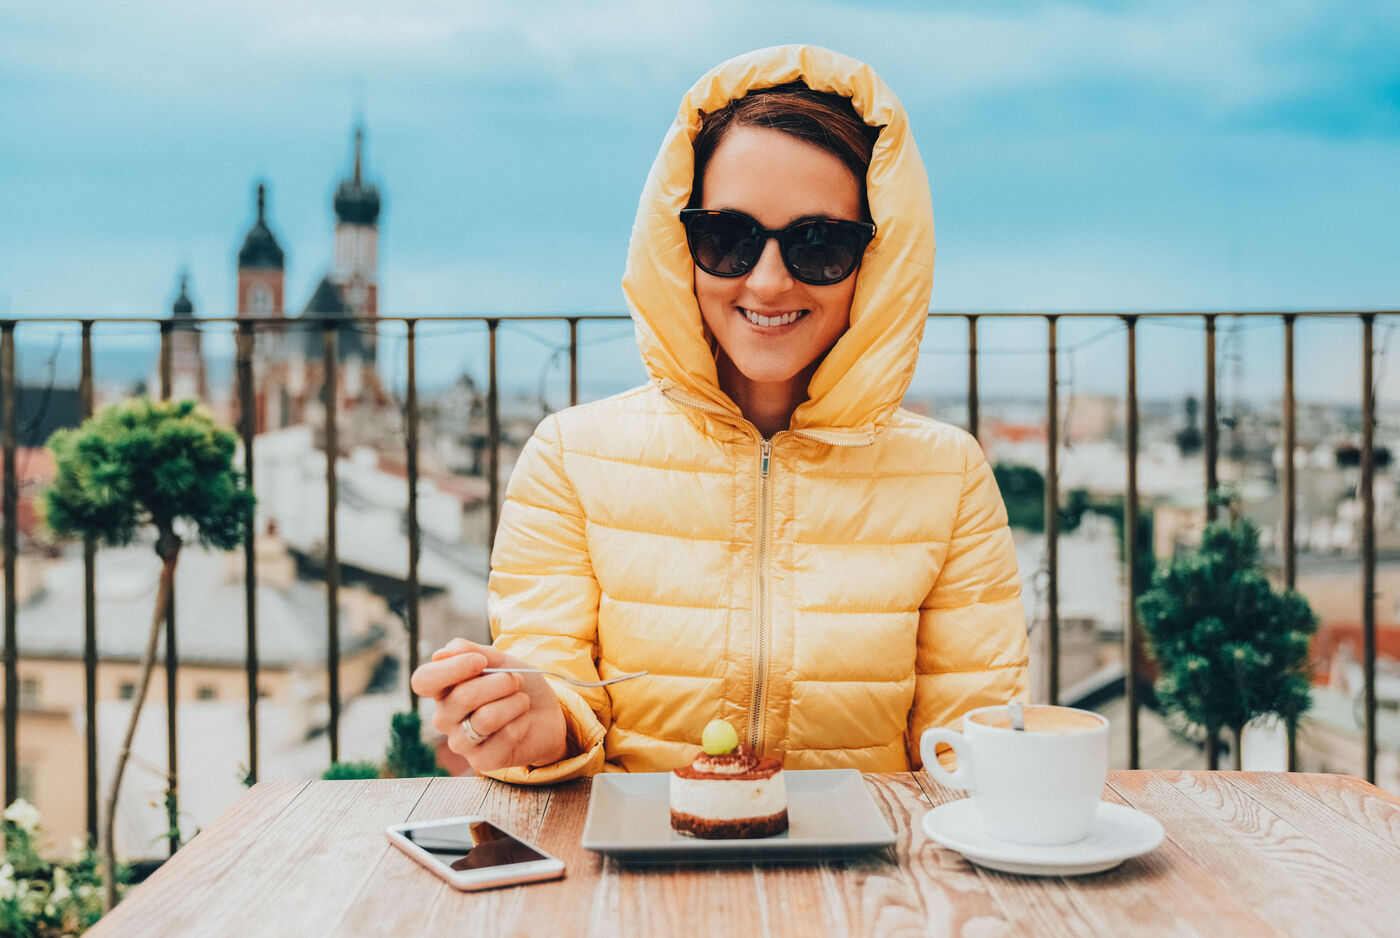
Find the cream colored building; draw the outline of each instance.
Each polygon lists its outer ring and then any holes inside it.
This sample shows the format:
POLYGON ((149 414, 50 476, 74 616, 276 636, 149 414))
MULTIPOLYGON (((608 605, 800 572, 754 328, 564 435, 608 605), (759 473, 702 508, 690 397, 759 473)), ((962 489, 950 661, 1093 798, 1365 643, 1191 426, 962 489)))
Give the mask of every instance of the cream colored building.
MULTIPOLYGON (((53 853, 68 854, 72 839, 86 835, 86 771, 83 575, 80 549, 50 560, 26 553, 17 619, 19 699, 17 739, 19 794, 38 806, 53 853)), ((248 761, 245 596, 241 555, 210 552, 194 546, 182 550, 176 574, 178 763, 183 803, 189 774, 213 760, 231 780, 240 777, 248 761)), ((277 755, 302 746, 316 755, 298 765, 314 773, 330 761, 324 729, 328 713, 327 634, 324 586, 296 578, 294 563, 274 538, 260 541, 257 601, 260 776, 275 775, 277 755)), ((149 544, 100 551, 97 559, 98 721, 99 807, 105 803, 107 786, 137 688, 160 566, 149 544)), ((341 588, 339 692, 344 706, 372 690, 393 690, 392 699, 402 710, 407 700, 401 666, 390 688, 384 688, 386 655, 406 661, 404 628, 382 599, 359 588, 341 588)), ((163 781, 167 761, 166 676, 158 663, 151 680, 123 790, 122 813, 142 787, 141 777, 163 781)), ((164 856, 165 846, 135 831, 126 841, 125 856, 164 856)), ((194 827, 213 821, 211 816, 184 819, 194 827)), ((387 740, 387 716, 378 734, 387 740)))

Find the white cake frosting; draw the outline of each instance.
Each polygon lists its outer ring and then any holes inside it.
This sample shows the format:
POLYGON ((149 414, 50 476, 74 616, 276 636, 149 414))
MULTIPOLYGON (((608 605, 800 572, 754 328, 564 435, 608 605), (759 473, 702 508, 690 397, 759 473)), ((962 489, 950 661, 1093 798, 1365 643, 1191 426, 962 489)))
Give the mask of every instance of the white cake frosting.
POLYGON ((670 808, 677 812, 711 820, 724 821, 772 816, 786 810, 787 804, 783 772, 779 771, 772 777, 748 780, 722 779, 694 779, 684 778, 672 773, 670 779, 670 808))

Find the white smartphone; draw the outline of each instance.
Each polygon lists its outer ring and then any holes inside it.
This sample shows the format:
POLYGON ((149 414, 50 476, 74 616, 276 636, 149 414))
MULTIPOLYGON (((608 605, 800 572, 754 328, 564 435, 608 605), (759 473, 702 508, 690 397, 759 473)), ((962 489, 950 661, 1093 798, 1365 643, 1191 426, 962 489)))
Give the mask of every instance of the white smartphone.
POLYGON ((460 817, 395 825, 386 828, 386 835, 390 842, 455 888, 462 890, 477 890, 562 877, 564 870, 563 862, 529 843, 507 832, 482 816, 460 817))

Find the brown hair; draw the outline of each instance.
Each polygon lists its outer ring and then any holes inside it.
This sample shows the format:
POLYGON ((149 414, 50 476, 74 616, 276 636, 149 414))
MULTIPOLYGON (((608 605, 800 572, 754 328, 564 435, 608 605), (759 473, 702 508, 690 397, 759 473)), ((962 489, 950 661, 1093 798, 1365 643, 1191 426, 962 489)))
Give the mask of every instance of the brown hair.
POLYGON ((764 89, 756 89, 715 111, 702 115, 701 127, 693 141, 695 166, 690 205, 697 208, 701 203, 703 175, 709 160, 730 128, 744 126, 773 129, 788 134, 834 155, 850 169, 860 186, 863 213, 870 216, 865 199, 865 178, 880 128, 866 125, 849 99, 835 93, 815 91, 799 80, 764 89))

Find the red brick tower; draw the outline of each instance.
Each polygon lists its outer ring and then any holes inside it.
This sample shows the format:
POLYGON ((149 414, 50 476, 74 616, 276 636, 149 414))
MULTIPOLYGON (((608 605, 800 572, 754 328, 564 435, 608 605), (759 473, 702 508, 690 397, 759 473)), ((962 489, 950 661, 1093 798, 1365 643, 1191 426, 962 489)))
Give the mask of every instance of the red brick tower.
MULTIPOLYGON (((257 219, 246 235, 238 256, 237 294, 236 308, 238 317, 283 318, 284 312, 285 254, 266 223, 266 186, 260 183, 257 188, 257 219)), ((281 400, 280 388, 285 386, 287 365, 283 360, 281 345, 284 339, 280 329, 271 329, 264 325, 255 327, 255 364, 254 387, 255 428, 260 434, 269 428, 269 399, 281 400)), ((275 426, 283 426, 287 419, 280 406, 275 426)))
POLYGON ((284 253, 266 223, 266 186, 260 183, 257 188, 257 220, 247 234, 239 254, 236 310, 239 316, 283 317, 284 253))

